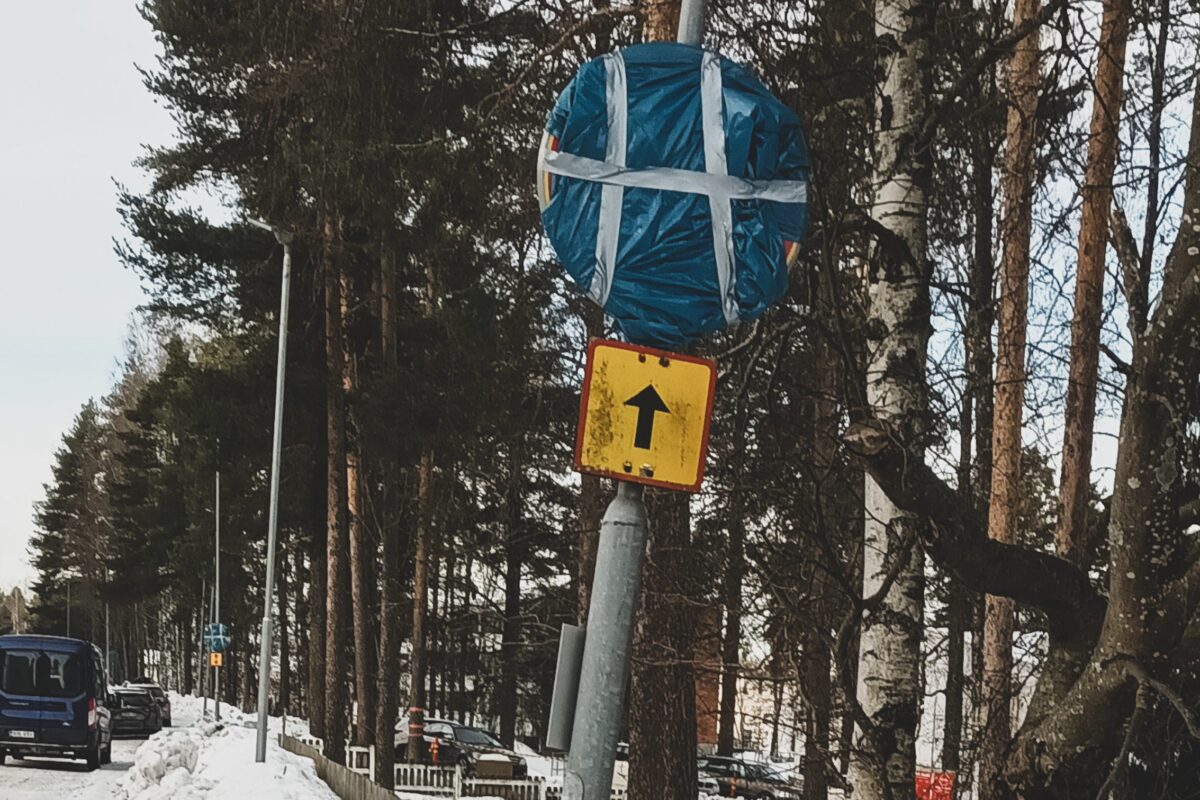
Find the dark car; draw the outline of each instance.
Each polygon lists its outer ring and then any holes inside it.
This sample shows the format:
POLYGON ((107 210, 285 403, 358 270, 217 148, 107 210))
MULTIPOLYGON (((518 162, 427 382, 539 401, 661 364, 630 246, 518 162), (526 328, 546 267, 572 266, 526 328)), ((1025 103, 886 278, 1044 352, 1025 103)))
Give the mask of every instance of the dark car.
POLYGON ((88 642, 71 638, 47 636, 0 635, 0 766, 8 757, 23 758, 30 756, 85 759, 90 770, 111 762, 112 704, 99 650, 88 642))
MULTIPOLYGON (((525 778, 528 773, 525 759, 483 730, 443 719, 427 718, 424 723, 424 763, 448 766, 459 765, 467 775, 474 774, 480 757, 486 754, 503 757, 511 764, 513 778, 525 778)), ((407 733, 405 728, 395 739, 398 753, 407 745, 407 733)))
POLYGON ((733 757, 711 756, 701 756, 698 762, 700 772, 715 778, 720 788, 720 796, 746 798, 754 800, 779 800, 799 798, 802 790, 771 770, 769 766, 733 757))
POLYGON ((163 727, 172 727, 172 715, 170 699, 166 691, 156 683, 147 679, 140 678, 134 681, 127 681, 124 685, 129 687, 148 691, 155 701, 159 708, 163 727))
POLYGON ((121 687, 115 691, 116 704, 113 713, 113 734, 150 734, 158 732, 163 726, 161 712, 157 702, 150 692, 143 688, 121 687))

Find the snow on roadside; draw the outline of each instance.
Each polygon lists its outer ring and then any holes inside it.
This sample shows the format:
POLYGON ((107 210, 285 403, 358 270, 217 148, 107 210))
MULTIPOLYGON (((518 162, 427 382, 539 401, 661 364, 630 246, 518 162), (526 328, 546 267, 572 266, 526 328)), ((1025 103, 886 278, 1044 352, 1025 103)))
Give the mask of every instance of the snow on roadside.
MULTIPOLYGON (((282 722, 277 718, 270 719, 266 764, 255 764, 255 740, 254 717, 232 707, 222 707, 222 722, 201 717, 202 699, 171 694, 172 708, 181 712, 180 717, 198 720, 192 724, 165 730, 153 736, 137 749, 133 765, 117 786, 114 796, 118 800, 210 800, 231 797, 249 797, 284 800, 336 800, 336 796, 317 776, 312 761, 283 750, 275 741, 282 722)), ((288 732, 304 733, 308 728, 299 720, 288 719, 288 732)))

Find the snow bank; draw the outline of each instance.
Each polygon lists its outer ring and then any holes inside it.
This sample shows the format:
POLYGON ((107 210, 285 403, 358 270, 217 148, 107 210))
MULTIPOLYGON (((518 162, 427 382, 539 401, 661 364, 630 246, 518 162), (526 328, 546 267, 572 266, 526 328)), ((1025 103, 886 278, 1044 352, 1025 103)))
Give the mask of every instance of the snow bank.
POLYGON ((182 794, 186 781, 195 771, 202 746, 202 734, 198 728, 185 728, 166 731, 156 734, 139 747, 135 754, 133 764, 118 788, 128 797, 143 800, 156 800, 161 797, 187 796, 182 794))
MULTIPOLYGON (((173 719, 180 720, 185 724, 202 719, 206 707, 208 719, 214 715, 214 703, 210 698, 206 703, 204 698, 188 695, 181 695, 170 692, 173 719)), ((221 721, 229 727, 243 727, 256 728, 256 714, 243 712, 235 706, 221 702, 221 721)), ((309 731, 307 721, 290 715, 287 718, 287 732, 292 735, 307 735, 309 731)), ((270 731, 275 732, 282 730, 282 721, 280 717, 270 716, 268 720, 270 731)))
MULTIPOLYGON (((266 762, 260 765, 254 761, 256 736, 254 717, 231 707, 222 709, 222 722, 201 717, 202 699, 172 695, 172 707, 179 710, 179 718, 196 720, 189 725, 165 730, 153 736, 140 746, 134 757, 134 764, 118 785, 115 794, 116 800, 213 800, 236 797, 288 800, 336 800, 336 796, 317 776, 312 761, 285 751, 276 744, 275 734, 281 726, 281 719, 271 718, 266 762)), ((289 719, 288 730, 299 733, 308 731, 302 721, 289 719)))

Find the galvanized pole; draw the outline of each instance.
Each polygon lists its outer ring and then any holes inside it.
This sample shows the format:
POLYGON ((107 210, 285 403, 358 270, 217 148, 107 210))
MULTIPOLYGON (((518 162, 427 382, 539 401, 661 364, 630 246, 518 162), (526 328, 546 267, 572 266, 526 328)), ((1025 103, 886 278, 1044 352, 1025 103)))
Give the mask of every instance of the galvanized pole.
POLYGON ((272 601, 274 589, 275 552, 276 548, 283 412, 291 259, 290 246, 292 235, 272 229, 284 249, 283 262, 274 419, 273 445, 266 558, 266 583, 264 591, 264 612, 261 625, 257 706, 256 762, 265 762, 268 730, 268 700, 272 647, 272 601))
POLYGON ((564 800, 606 800, 610 796, 615 757, 631 655, 634 610, 640 589, 647 528, 642 485, 618 481, 617 495, 609 505, 601 524, 571 741, 565 777, 564 800))
POLYGON ((205 627, 203 610, 207 605, 207 586, 206 579, 202 579, 202 590, 201 599, 202 609, 200 630, 201 634, 199 682, 200 693, 203 699, 202 714, 202 719, 207 717, 208 702, 207 683, 207 677, 208 667, 205 656, 205 640, 204 633, 205 627))
POLYGON ((697 46, 702 45, 705 26, 706 0, 682 0, 681 11, 677 39, 681 43, 697 46))
MULTIPOLYGON (((220 590, 220 473, 218 468, 215 474, 215 557, 216 561, 214 597, 213 602, 213 612, 214 622, 219 626, 220 614, 220 608, 219 604, 220 590)), ((214 668, 214 684, 215 720, 220 721, 220 666, 214 668)))
MULTIPOLYGON (((215 677, 215 668, 208 666, 208 679, 210 684, 209 690, 215 702, 218 689, 215 677)), ((210 625, 215 624, 215 591, 210 593, 208 609, 209 621, 210 625)))

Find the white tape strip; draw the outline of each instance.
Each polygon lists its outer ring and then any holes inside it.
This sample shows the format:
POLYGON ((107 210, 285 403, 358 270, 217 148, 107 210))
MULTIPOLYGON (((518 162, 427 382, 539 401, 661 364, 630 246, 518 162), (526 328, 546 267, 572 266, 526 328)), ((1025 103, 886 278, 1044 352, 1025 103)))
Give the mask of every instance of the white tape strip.
POLYGON ((719 56, 705 51, 701 63, 701 110, 705 160, 705 172, 666 167, 632 168, 626 167, 628 110, 626 69, 621 51, 603 57, 606 73, 606 99, 608 131, 605 161, 542 148, 539 157, 539 170, 566 177, 592 181, 602 185, 593 277, 587 294, 603 308, 610 293, 617 263, 624 189, 629 187, 707 195, 710 202, 714 250, 724 318, 730 326, 739 322, 736 294, 736 261, 733 236, 732 200, 760 200, 798 204, 807 203, 807 182, 802 180, 752 180, 728 175, 723 116, 723 85, 719 56))
MULTIPOLYGON (((606 303, 611 289, 616 266, 619 243, 624 189, 620 184, 603 183, 598 223, 594 271, 588 294, 602 308, 606 303)), ((627 143, 627 89, 625 65, 621 51, 603 56, 606 72, 606 99, 608 123, 608 134, 606 150, 606 162, 621 167, 625 166, 627 143)))
POLYGON ((613 165, 607 162, 562 152, 547 152, 542 155, 545 170, 558 175, 625 187, 642 188, 700 194, 734 200, 756 199, 787 203, 804 203, 807 199, 807 182, 802 180, 753 180, 727 175, 718 175, 668 167, 634 168, 613 165))
MULTIPOLYGON (((701 114, 706 170, 707 174, 728 177, 723 121, 723 87, 719 58, 712 53, 704 52, 701 64, 701 114)), ((735 325, 740 321, 736 296, 736 279, 732 209, 728 198, 709 195, 715 261, 724 317, 728 324, 735 325)))

